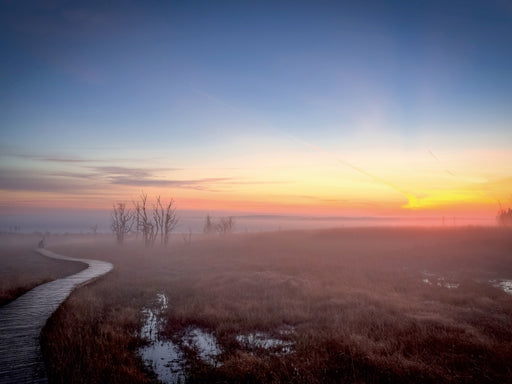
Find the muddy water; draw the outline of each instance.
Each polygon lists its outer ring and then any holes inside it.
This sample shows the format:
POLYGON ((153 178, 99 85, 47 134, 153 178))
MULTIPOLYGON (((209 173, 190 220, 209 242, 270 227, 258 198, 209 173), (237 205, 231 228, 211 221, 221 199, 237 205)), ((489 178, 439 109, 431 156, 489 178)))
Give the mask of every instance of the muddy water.
POLYGON ((0 383, 43 383, 47 382, 44 364, 40 350, 39 337, 41 330, 49 317, 69 295, 73 289, 109 272, 114 266, 107 262, 85 259, 77 259, 56 254, 43 248, 36 251, 45 256, 56 259, 80 262, 86 264, 87 268, 76 274, 40 285, 0 309, 0 383))

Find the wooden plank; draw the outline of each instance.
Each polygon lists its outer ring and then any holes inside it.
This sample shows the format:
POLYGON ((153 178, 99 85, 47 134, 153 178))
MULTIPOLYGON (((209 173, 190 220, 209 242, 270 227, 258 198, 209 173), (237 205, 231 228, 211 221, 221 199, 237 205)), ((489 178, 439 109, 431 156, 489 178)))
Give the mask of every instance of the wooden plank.
POLYGON ((0 308, 0 383, 47 383, 47 378, 40 347, 40 333, 48 318, 69 295, 73 289, 107 273, 113 269, 113 264, 106 262, 87 259, 78 259, 56 254, 45 249, 37 249, 36 251, 44 256, 56 259, 86 263, 89 267, 71 276, 40 285, 8 304, 0 308))

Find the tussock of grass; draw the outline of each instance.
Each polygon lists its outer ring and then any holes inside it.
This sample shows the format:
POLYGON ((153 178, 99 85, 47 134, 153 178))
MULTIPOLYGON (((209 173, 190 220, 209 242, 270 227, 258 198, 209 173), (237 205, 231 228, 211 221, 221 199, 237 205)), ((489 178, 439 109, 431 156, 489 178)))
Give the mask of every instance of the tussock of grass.
POLYGON ((463 229, 351 229, 305 232, 289 232, 196 239, 187 247, 177 242, 166 248, 143 249, 134 243, 119 248, 104 242, 61 245, 56 250, 65 254, 109 260, 117 266, 113 273, 77 291, 53 317, 44 332, 43 343, 53 382, 149 382, 153 379, 135 353, 143 341, 136 334, 142 323, 141 309, 155 303, 156 292, 166 293, 169 303, 164 319, 163 334, 176 342, 187 327, 196 326, 213 332, 222 350, 222 365, 214 367, 198 359, 193 350, 187 352, 189 382, 309 383, 368 382, 506 382, 512 380, 512 373, 507 362, 512 354, 512 297, 487 283, 490 278, 512 277, 510 258, 512 241, 508 233, 491 229, 467 228, 463 229), (261 348, 248 348, 237 341, 237 335, 261 332, 293 342, 292 353, 280 354, 261 348), (457 290, 423 283, 424 273, 431 273, 461 283, 457 290), (284 335, 278 332, 282 329, 294 330, 284 335))

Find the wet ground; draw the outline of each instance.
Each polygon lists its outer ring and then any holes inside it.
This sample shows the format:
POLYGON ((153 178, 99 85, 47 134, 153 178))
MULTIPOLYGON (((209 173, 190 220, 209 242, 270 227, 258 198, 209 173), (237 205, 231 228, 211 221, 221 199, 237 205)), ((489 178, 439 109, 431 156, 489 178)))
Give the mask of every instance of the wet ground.
POLYGON ((509 294, 512 294, 512 280, 506 279, 503 279, 499 280, 490 280, 489 282, 495 287, 501 289, 505 292, 509 294))
MULTIPOLYGON (((421 281, 425 284, 430 286, 434 286, 441 287, 449 289, 456 289, 460 287, 460 282, 458 282, 453 277, 449 279, 436 273, 425 271, 423 271, 421 281)), ((512 279, 492 279, 490 280, 474 280, 477 282, 485 284, 489 284, 496 288, 501 290, 508 294, 512 294, 512 279)))
MULTIPOLYGON (((177 344, 166 338, 160 337, 159 330, 165 320, 163 316, 168 306, 167 297, 163 294, 157 294, 157 307, 152 309, 147 308, 143 310, 145 321, 141 330, 140 334, 149 344, 139 349, 139 354, 147 365, 155 372, 159 380, 167 384, 185 383, 187 363, 183 348, 190 348, 197 352, 197 356, 205 363, 215 367, 223 365, 220 359, 222 351, 215 336, 206 330, 196 327, 187 327, 181 337, 181 342, 177 344)), ((264 349, 270 353, 283 354, 290 353, 293 349, 293 342, 273 337, 263 331, 238 335, 236 339, 242 349, 251 351, 264 349)), ((285 337, 294 332, 293 328, 280 330, 279 334, 285 337)))

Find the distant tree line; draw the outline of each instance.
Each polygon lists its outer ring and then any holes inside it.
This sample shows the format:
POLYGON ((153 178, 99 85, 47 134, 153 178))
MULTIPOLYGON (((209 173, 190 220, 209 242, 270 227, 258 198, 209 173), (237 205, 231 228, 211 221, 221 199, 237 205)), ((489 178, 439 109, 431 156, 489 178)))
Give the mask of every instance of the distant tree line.
POLYGON ((9 226, 9 228, 8 232, 11 233, 21 233, 21 226, 19 225, 15 225, 13 226, 9 226))
POLYGON ((141 235, 145 246, 153 246, 158 238, 161 244, 167 245, 172 232, 178 224, 178 219, 176 215, 175 201, 171 198, 168 202, 164 203, 159 195, 157 196, 153 203, 149 203, 147 194, 142 192, 138 199, 132 202, 133 208, 127 207, 126 203, 114 203, 111 218, 111 228, 116 237, 118 244, 122 244, 127 234, 131 232, 135 232, 137 236, 141 235))
POLYGON ((211 218, 209 214, 206 215, 203 231, 206 235, 207 234, 217 233, 221 235, 225 235, 234 231, 235 223, 233 217, 222 217, 215 221, 211 218))
POLYGON ((499 225, 502 226, 512 226, 512 211, 511 207, 506 210, 502 208, 498 211, 497 220, 499 225))

